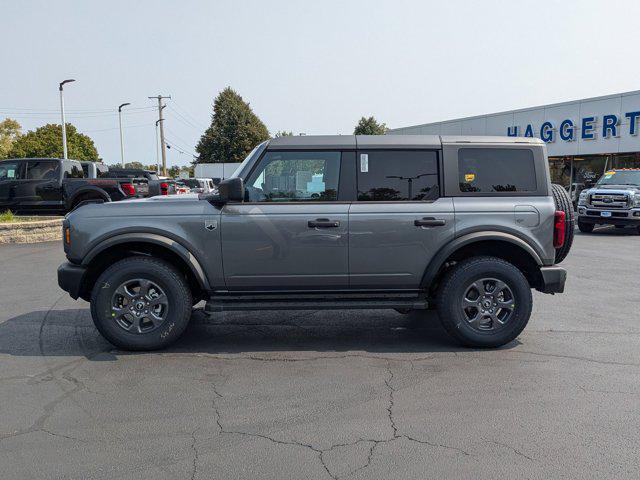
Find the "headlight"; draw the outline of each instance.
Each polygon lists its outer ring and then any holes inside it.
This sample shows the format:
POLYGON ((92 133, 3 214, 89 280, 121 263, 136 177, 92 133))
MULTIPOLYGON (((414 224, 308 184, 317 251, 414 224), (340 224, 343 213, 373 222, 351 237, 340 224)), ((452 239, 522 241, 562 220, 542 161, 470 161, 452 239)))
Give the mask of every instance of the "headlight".
POLYGON ((640 207, 640 195, 636 194, 633 197, 633 206, 636 207, 640 207))
POLYGON ((579 196, 579 204, 586 204, 588 195, 588 191, 582 191, 579 196))

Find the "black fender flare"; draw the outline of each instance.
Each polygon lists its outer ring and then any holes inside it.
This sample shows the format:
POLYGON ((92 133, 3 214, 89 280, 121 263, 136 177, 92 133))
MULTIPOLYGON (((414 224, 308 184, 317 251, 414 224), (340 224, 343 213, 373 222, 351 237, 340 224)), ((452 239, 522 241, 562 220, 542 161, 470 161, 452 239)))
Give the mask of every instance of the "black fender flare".
POLYGON ((519 247, 531 256, 538 266, 543 266, 543 262, 540 256, 532 246, 522 239, 512 234, 498 231, 484 231, 469 233, 456 238, 440 249, 433 258, 426 269, 420 287, 427 288, 431 285, 447 258, 461 248, 471 244, 483 241, 492 240, 508 242, 519 247))
POLYGON ((91 248, 82 261, 82 265, 89 265, 95 257, 108 248, 120 244, 135 242, 149 243, 161 246, 167 248, 177 255, 187 264, 197 280, 200 287, 204 290, 210 290, 210 285, 203 268, 198 260, 189 250, 179 243, 167 237, 158 234, 141 232, 143 233, 128 233, 120 234, 107 238, 91 248))
POLYGON ((104 190, 98 187, 90 185, 87 185, 73 192, 73 194, 67 201, 67 209, 71 209, 74 203, 78 198, 80 196, 89 193, 94 194, 101 198, 105 202, 110 202, 111 198, 108 193, 104 190))

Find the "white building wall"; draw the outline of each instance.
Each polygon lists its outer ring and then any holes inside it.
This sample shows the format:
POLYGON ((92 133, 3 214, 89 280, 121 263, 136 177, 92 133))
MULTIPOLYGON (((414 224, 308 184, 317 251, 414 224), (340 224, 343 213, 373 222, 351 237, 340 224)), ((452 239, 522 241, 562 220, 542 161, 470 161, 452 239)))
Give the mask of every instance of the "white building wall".
POLYGON ((640 113, 634 121, 635 134, 631 133, 630 119, 625 117, 626 112, 640 112, 640 91, 630 92, 512 111, 393 129, 389 130, 389 134, 428 134, 451 135, 506 135, 517 126, 519 136, 525 136, 527 127, 531 125, 532 135, 541 139, 540 130, 545 121, 553 125, 549 130, 553 135, 553 141, 546 141, 549 155, 554 156, 640 152, 640 113), (570 120, 574 126, 574 140, 563 140, 560 135, 560 126, 564 120, 570 120), (603 129, 604 119, 609 115, 617 116, 616 135, 611 135, 611 130, 607 131, 608 135, 604 135, 603 129), (595 117, 593 123, 593 139, 583 138, 582 120, 588 117, 595 117))

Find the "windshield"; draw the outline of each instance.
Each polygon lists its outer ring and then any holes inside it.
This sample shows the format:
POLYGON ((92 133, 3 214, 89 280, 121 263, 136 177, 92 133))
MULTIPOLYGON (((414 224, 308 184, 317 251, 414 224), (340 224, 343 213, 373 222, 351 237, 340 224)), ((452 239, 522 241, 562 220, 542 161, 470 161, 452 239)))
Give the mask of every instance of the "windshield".
POLYGON ((640 170, 619 170, 615 171, 613 170, 605 173, 597 182, 596 186, 609 185, 631 185, 640 186, 640 170))
POLYGON ((258 156, 262 151, 266 145, 268 141, 265 141, 256 146, 245 158, 243 161, 231 175, 230 178, 239 177, 242 175, 245 169, 255 155, 258 156))

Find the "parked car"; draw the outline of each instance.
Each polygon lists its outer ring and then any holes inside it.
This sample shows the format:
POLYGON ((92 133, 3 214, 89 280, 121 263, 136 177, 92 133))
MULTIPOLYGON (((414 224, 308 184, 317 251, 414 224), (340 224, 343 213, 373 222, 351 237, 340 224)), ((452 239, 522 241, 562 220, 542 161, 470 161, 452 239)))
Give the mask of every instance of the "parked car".
POLYGON ((189 188, 191 193, 207 193, 211 192, 216 189, 212 179, 206 178, 190 178, 188 179, 181 179, 180 181, 189 188))
POLYGON ((596 225, 614 225, 619 228, 627 226, 634 226, 640 234, 640 169, 613 169, 606 172, 597 182, 593 188, 583 190, 580 194, 578 204, 578 226, 581 232, 591 233, 596 225))
POLYGON ((176 180, 175 182, 176 190, 176 194, 180 195, 185 194, 191 193, 191 191, 190 187, 185 184, 183 180, 176 180))
POLYGON ((89 300, 95 326, 112 343, 123 349, 144 350, 164 347, 177 339, 186 328, 194 303, 206 299, 205 311, 285 309, 394 309, 402 313, 436 307, 446 330, 462 344, 475 347, 496 347, 514 340, 526 326, 532 311, 532 288, 545 293, 563 293, 566 271, 557 265, 568 255, 573 237, 573 212, 565 189, 550 183, 545 143, 537 139, 490 137, 411 136, 327 136, 281 137, 264 142, 251 152, 233 177, 221 182, 217 192, 208 195, 157 197, 118 204, 90 205, 70 214, 64 222, 64 250, 69 261, 58 268, 58 284, 74 298, 89 300))
POLYGON ((160 182, 156 172, 142 169, 125 169, 116 167, 112 167, 103 175, 110 178, 129 178, 134 185, 141 196, 147 197, 161 194, 160 191, 160 182))
POLYGON ((89 179, 85 178, 80 161, 45 158, 31 158, 27 159, 12 159, 0 161, 0 211, 7 209, 18 212, 64 213, 75 208, 86 200, 98 200, 106 202, 116 201, 136 197, 137 192, 133 183, 125 179, 109 179, 105 178, 89 179))

